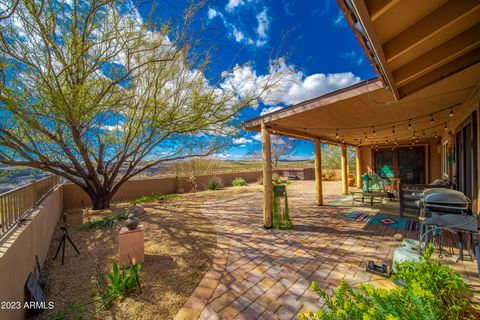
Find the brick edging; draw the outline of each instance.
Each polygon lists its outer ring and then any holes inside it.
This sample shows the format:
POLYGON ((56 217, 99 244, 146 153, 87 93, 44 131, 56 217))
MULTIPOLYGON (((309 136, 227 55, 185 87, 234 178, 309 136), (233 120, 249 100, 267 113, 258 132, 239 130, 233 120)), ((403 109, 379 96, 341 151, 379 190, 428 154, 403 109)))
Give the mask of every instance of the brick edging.
POLYGON ((229 251, 229 242, 228 237, 219 234, 215 224, 206 216, 204 215, 210 223, 214 226, 216 233, 216 247, 214 257, 209 269, 197 287, 175 316, 174 320, 195 320, 199 318, 219 283, 227 263, 227 259, 229 251))

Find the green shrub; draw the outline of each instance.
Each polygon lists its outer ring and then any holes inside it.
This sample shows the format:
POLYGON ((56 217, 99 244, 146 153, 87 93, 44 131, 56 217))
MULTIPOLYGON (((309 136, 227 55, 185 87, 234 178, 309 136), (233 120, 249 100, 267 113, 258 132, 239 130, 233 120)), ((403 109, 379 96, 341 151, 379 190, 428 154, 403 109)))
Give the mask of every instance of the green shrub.
POLYGON ((208 190, 218 190, 222 188, 223 184, 221 178, 217 177, 213 177, 207 181, 206 186, 208 190))
POLYGON ((437 261, 429 260, 434 246, 430 246, 419 262, 405 261, 395 266, 396 273, 390 280, 403 282, 405 286, 398 285, 390 290, 377 288, 369 284, 361 284, 358 290, 354 289, 343 280, 334 294, 329 295, 314 282, 310 288, 325 300, 325 306, 317 312, 302 315, 300 319, 309 320, 363 319, 374 320, 388 319, 386 320, 447 319, 475 319, 475 315, 478 310, 474 310, 468 299, 471 292, 460 275, 456 274, 447 266, 443 266, 437 261))
POLYGON ((104 301, 106 306, 110 305, 116 300, 121 297, 127 297, 131 293, 135 291, 137 286, 139 275, 140 270, 142 265, 140 263, 136 266, 131 265, 127 274, 126 268, 119 269, 117 263, 113 264, 112 272, 108 274, 108 283, 105 288, 105 295, 100 298, 104 301))
POLYGON ((178 196, 175 194, 161 195, 157 193, 153 193, 149 195, 145 195, 130 201, 128 202, 134 205, 136 204, 150 202, 161 200, 172 199, 178 196))
POLYGON ((246 180, 240 177, 235 178, 232 182, 232 186, 234 187, 238 187, 245 186, 248 184, 246 180))
POLYGON ((272 181, 277 184, 279 184, 281 181, 281 176, 277 173, 273 173, 272 176, 272 181))
POLYGON ((121 212, 119 213, 114 213, 110 215, 103 218, 91 221, 86 222, 80 225, 79 228, 80 230, 103 229, 113 228, 122 224, 128 218, 128 214, 125 212, 121 212))
POLYGON ((74 302, 69 302, 66 307, 67 308, 58 310, 52 315, 47 319, 52 320, 57 320, 84 319, 85 313, 84 306, 81 304, 74 302))

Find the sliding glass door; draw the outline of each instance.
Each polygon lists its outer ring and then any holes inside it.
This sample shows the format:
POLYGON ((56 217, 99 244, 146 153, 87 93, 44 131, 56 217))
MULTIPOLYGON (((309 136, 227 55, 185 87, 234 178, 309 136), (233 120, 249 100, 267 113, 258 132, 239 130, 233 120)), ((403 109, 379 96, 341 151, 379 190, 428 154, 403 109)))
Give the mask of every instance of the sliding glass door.
POLYGON ((391 179, 391 178, 396 177, 400 178, 402 183, 409 184, 425 184, 425 148, 421 146, 422 147, 415 147, 397 148, 393 150, 391 149, 382 149, 374 152, 374 171, 382 177, 391 179))

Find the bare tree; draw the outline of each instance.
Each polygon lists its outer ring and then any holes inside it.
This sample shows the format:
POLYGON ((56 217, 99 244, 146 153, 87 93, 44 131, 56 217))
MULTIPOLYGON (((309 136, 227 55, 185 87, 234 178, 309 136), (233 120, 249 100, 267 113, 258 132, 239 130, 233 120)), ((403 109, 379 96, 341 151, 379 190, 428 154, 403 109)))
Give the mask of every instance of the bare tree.
POLYGON ((0 116, 0 163, 38 168, 63 177, 76 184, 88 194, 95 210, 108 207, 112 197, 125 182, 137 174, 162 162, 213 154, 220 148, 222 139, 229 130, 231 118, 244 107, 255 104, 275 85, 275 80, 268 76, 252 86, 233 85, 228 82, 232 69, 210 80, 205 74, 210 64, 209 50, 203 48, 195 32, 201 32, 202 24, 196 19, 203 3, 192 2, 184 11, 180 19, 155 24, 142 17, 131 3, 108 0, 26 0, 18 2, 3 14, 0 20, 0 116))
POLYGON ((295 147, 295 142, 293 139, 289 138, 285 138, 278 136, 272 136, 271 143, 271 151, 272 163, 275 171, 276 170, 278 169, 278 165, 281 159, 292 152, 295 147))

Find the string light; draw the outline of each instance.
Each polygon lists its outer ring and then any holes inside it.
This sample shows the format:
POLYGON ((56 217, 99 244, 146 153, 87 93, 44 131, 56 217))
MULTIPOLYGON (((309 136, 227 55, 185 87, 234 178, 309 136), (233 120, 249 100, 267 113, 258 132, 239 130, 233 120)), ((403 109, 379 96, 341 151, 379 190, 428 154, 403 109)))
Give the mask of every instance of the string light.
POLYGON ((364 138, 366 142, 368 139, 367 134, 365 134, 365 138, 364 138))
POLYGON ((344 145, 345 141, 343 135, 342 138, 342 142, 344 145))
POLYGON ((395 126, 392 126, 392 134, 395 134, 395 126))
POLYGON ((416 135, 416 131, 413 132, 413 137, 412 137, 415 141, 416 135))
POLYGON ((374 126, 372 126, 372 130, 373 136, 376 136, 376 132, 374 126))
POLYGON ((412 126, 411 123, 411 119, 409 119, 408 126, 408 130, 411 130, 412 126))
POLYGON ((397 139, 395 139, 394 144, 397 145, 398 145, 398 143, 397 139))
POLYGON ((446 123, 445 122, 444 129, 446 132, 448 129, 448 127, 446 123))
POLYGON ((435 139, 439 138, 438 137, 437 133, 435 131, 435 139))
POLYGON ((430 121, 430 125, 433 125, 434 123, 433 113, 432 115, 431 113, 430 118, 431 116, 430 121))
POLYGON ((423 130, 422 135, 425 136, 426 135, 425 130, 423 130))
POLYGON ((339 129, 336 129, 336 138, 338 141, 339 137, 339 129))
POLYGON ((449 114, 449 117, 453 117, 454 115, 454 113, 452 109, 449 114))
POLYGON ((388 144, 388 137, 386 137, 385 140, 385 144, 388 144))

